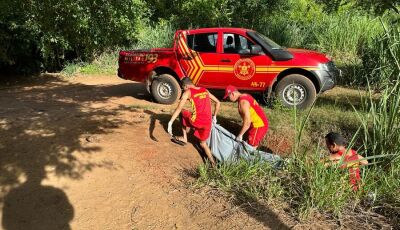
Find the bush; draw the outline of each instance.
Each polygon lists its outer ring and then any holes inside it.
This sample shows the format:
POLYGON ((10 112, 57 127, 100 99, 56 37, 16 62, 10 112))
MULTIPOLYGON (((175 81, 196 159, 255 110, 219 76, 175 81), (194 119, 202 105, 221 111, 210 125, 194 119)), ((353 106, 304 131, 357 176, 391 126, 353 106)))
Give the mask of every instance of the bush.
POLYGON ((149 22, 144 23, 140 23, 137 29, 137 35, 136 33, 137 42, 134 47, 141 49, 158 48, 167 48, 173 46, 173 39, 175 31, 176 30, 173 25, 169 22, 162 20, 156 24, 148 23, 149 22))
POLYGON ((126 46, 135 42, 135 26, 138 20, 142 18, 148 10, 142 0, 118 1, 107 1, 103 0, 89 1, 57 1, 53 0, 43 1, 30 1, 20 2, 9 0, 1 1, 0 26, 0 50, 4 51, 0 57, 0 66, 11 69, 21 66, 50 70, 58 70, 67 60, 76 60, 91 61, 95 55, 101 53, 108 48, 116 46, 126 46), (29 60, 30 65, 25 65, 25 60, 29 60))
POLYGON ((118 66, 117 65, 119 50, 114 51, 107 51, 103 53, 97 57, 90 63, 84 62, 69 62, 65 64, 63 70, 62 68, 61 74, 68 77, 74 76, 79 73, 84 74, 101 74, 116 75, 118 66))

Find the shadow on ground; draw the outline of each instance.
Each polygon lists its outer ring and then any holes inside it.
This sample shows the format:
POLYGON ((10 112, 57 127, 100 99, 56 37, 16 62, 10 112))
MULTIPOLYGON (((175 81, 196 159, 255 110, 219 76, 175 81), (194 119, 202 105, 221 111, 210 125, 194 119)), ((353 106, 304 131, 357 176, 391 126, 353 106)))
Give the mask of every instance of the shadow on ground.
POLYGON ((42 183, 50 174, 59 177, 66 177, 77 180, 81 179, 85 173, 99 167, 115 170, 111 162, 96 162, 90 161, 89 155, 95 154, 101 150, 92 140, 98 135, 109 133, 126 121, 118 119, 118 114, 125 108, 121 107, 112 108, 102 107, 92 107, 93 103, 106 102, 110 97, 130 95, 142 99, 147 99, 144 89, 138 84, 104 85, 89 86, 77 83, 66 82, 56 77, 44 76, 36 84, 11 87, 3 87, 0 92, 0 203, 3 207, 2 218, 2 225, 4 229, 70 229, 69 223, 74 217, 74 208, 63 189, 42 185, 42 183), (77 153, 89 157, 83 162, 77 157, 77 153))
MULTIPOLYGON (((277 229, 282 230, 290 229, 290 227, 284 223, 274 211, 266 205, 245 193, 245 192, 239 189, 239 190, 232 192, 232 199, 231 204, 238 207, 250 217, 254 219, 268 229, 277 229)), ((182 172, 182 176, 185 178, 189 178, 197 180, 200 176, 198 169, 184 169, 182 172)))
MULTIPOLYGON (((144 110, 144 113, 150 115, 150 120, 149 131, 150 137, 153 141, 158 142, 158 138, 154 136, 154 131, 156 122, 158 121, 165 131, 165 133, 167 133, 167 129, 168 123, 171 117, 171 114, 163 113, 157 113, 150 110, 144 110)), ((188 134, 188 142, 193 145, 193 147, 197 150, 203 161, 205 163, 207 159, 206 155, 200 146, 198 141, 193 135, 193 130, 191 130, 188 134)), ((182 132, 183 132, 180 123, 179 119, 178 119, 174 122, 173 127, 173 133, 179 136, 183 135, 182 132)))
MULTIPOLYGON (((157 113, 153 111, 149 110, 144 110, 144 113, 150 115, 150 119, 149 132, 150 137, 153 141, 158 142, 158 138, 154 136, 154 131, 156 122, 158 121, 167 134, 167 129, 168 123, 172 115, 173 114, 161 113, 157 113)), ((238 133, 242 126, 235 121, 231 119, 227 119, 220 116, 218 123, 224 127, 227 127, 228 130, 234 133, 238 133)), ((199 144, 199 141, 194 137, 193 132, 193 128, 188 134, 188 142, 192 144, 195 149, 197 150, 203 161, 204 164, 208 160, 207 156, 199 144)), ((183 132, 181 124, 179 118, 174 122, 173 129, 173 133, 179 136, 183 135, 182 132, 183 132)))
POLYGON ((247 194, 242 191, 237 191, 234 195, 234 203, 236 206, 240 206, 243 211, 256 220, 261 223, 267 228, 274 229, 287 230, 291 228, 285 224, 279 217, 276 213, 264 204, 261 203, 252 197, 248 196, 247 194))

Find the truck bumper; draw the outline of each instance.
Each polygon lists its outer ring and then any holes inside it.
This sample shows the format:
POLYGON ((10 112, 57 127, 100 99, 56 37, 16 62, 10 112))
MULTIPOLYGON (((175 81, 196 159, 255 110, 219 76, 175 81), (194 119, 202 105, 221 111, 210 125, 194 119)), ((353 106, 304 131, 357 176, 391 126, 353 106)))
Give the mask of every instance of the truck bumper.
POLYGON ((319 82, 320 88, 320 92, 323 92, 330 89, 334 88, 335 84, 336 86, 337 78, 342 76, 342 71, 332 64, 332 66, 328 69, 330 70, 318 70, 312 71, 313 73, 317 78, 319 82))

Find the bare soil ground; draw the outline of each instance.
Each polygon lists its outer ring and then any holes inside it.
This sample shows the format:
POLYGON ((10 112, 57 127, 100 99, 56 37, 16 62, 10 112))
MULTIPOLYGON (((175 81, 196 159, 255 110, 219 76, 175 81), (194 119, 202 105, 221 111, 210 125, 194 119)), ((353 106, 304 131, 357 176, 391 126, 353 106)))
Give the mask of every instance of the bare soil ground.
MULTIPOLYGON (((6 229, 274 229, 303 228, 286 216, 265 205, 256 203, 244 206, 217 195, 211 190, 194 188, 190 184, 195 182, 196 167, 202 162, 202 157, 193 145, 180 146, 171 142, 166 132, 166 124, 175 105, 168 106, 153 103, 141 84, 122 80, 111 76, 84 76, 68 79, 47 75, 34 82, 0 88, 0 204, 1 228, 6 229)), ((328 226, 315 224, 313 228, 324 228, 328 226)), ((175 128, 178 132, 178 121, 175 128)))
MULTIPOLYGON (((316 216, 307 223, 300 223, 286 213, 284 206, 274 207, 255 201, 244 203, 234 196, 229 197, 209 188, 196 188, 197 167, 204 160, 194 144, 190 144, 183 147, 172 143, 166 131, 166 125, 176 105, 161 105, 153 102, 142 84, 121 80, 114 76, 81 76, 67 79, 52 75, 45 75, 29 81, 0 87, 0 229, 159 229, 290 229, 380 229, 385 225, 353 224, 365 222, 365 214, 355 221, 351 214, 338 222, 325 216, 316 216)), ((281 134, 269 132, 267 145, 274 152, 285 153, 290 150, 291 142, 281 134)), ((222 119, 218 122, 234 132, 241 128, 237 120, 222 119)), ((224 103, 221 109, 231 116, 237 112, 233 103, 224 103)), ((343 87, 328 92, 330 99, 342 94, 343 87)), ((179 132, 179 125, 176 120, 173 132, 179 132)), ((379 223, 381 217, 376 217, 379 223)))

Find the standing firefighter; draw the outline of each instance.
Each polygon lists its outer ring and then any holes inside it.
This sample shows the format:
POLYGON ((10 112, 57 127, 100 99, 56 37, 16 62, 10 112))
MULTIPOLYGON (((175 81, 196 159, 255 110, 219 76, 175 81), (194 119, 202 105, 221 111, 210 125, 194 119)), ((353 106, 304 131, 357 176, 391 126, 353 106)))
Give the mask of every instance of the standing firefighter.
POLYGON ((186 77, 182 79, 182 86, 185 91, 182 95, 181 99, 168 124, 168 133, 173 137, 172 141, 183 145, 187 143, 187 134, 190 130, 190 128, 194 128, 194 136, 200 141, 200 145, 205 152, 213 167, 215 164, 211 151, 206 142, 210 134, 212 124, 212 120, 216 121, 216 116, 220 107, 220 103, 218 99, 204 88, 195 86, 192 82, 190 78, 186 77), (172 136, 172 127, 173 121, 177 118, 180 113, 181 117, 183 136, 179 137, 172 136), (183 108, 188 98, 191 103, 192 108, 192 112, 184 109, 183 108), (211 100, 215 102, 214 116, 212 118, 211 100))
POLYGON ((263 110, 252 96, 248 94, 243 94, 238 91, 233 85, 228 85, 225 91, 224 99, 229 98, 230 101, 234 102, 238 101, 238 111, 241 116, 243 120, 243 124, 241 129, 236 139, 238 141, 242 141, 244 134, 248 131, 247 143, 255 147, 256 149, 265 136, 268 130, 268 120, 263 110))

